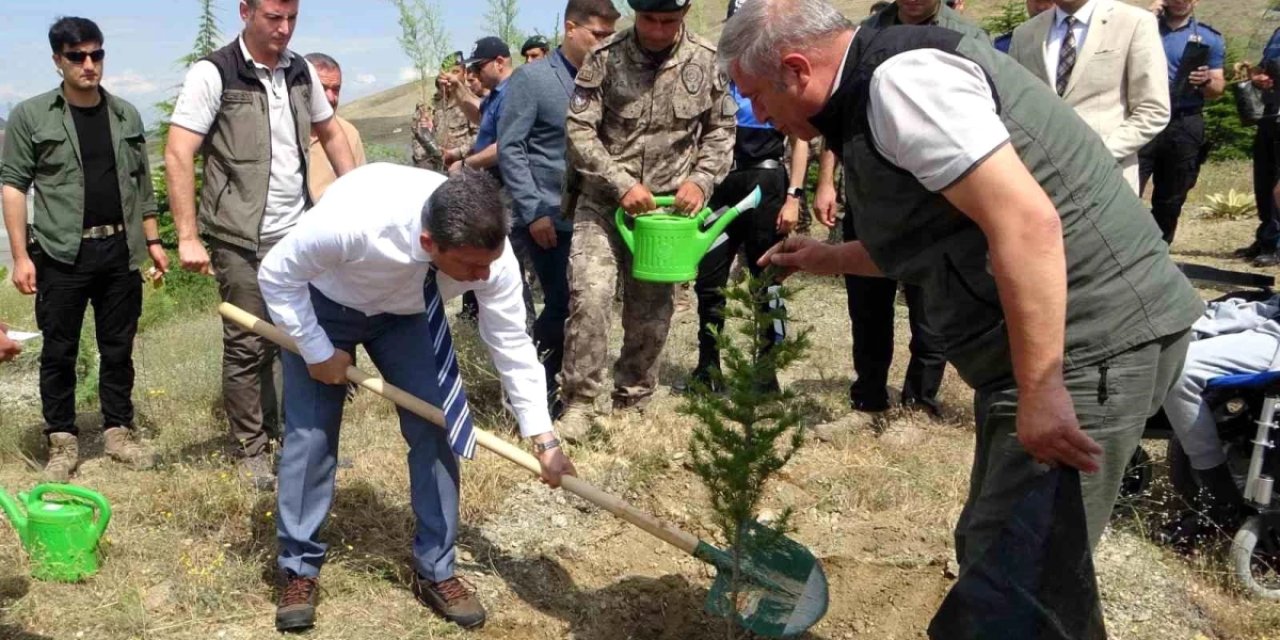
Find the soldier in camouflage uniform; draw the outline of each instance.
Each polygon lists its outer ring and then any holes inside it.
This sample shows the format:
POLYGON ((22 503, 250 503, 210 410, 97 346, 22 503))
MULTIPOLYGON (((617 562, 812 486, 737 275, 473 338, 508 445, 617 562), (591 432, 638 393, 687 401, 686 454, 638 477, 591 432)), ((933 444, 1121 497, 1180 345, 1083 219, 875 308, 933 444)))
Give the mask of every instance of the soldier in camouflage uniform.
MULTIPOLYGON (((462 52, 458 51, 447 56, 442 66, 441 74, 448 77, 451 81, 437 91, 437 100, 434 101, 432 118, 435 126, 435 141, 448 160, 449 152, 459 149, 469 149, 473 146, 479 125, 469 119, 459 104, 456 93, 459 86, 465 86, 466 74, 462 62, 464 58, 462 52)), ((442 166, 440 171, 446 170, 447 166, 442 166)))
MULTIPOLYGON (((442 157, 434 138, 434 126, 430 117, 431 112, 425 104, 419 103, 415 110, 411 127, 411 144, 413 165, 418 168, 438 171, 442 171, 442 157)), ((439 93, 432 100, 439 100, 439 93)), ((437 91, 440 86, 437 82, 437 91)))
POLYGON ((566 406, 560 427, 562 436, 581 439, 589 427, 593 406, 604 385, 613 298, 619 273, 623 280, 623 347, 614 368, 613 409, 639 408, 654 392, 657 382, 658 360, 667 337, 673 311, 673 286, 636 281, 631 275, 631 257, 615 228, 614 211, 620 205, 633 216, 655 210, 653 194, 674 194, 678 210, 688 213, 699 210, 731 167, 737 105, 727 91, 727 79, 717 71, 714 46, 683 26, 689 0, 628 0, 635 12, 635 25, 600 46, 579 71, 567 121, 567 163, 565 215, 574 221, 569 280, 570 305, 560 389, 566 406))

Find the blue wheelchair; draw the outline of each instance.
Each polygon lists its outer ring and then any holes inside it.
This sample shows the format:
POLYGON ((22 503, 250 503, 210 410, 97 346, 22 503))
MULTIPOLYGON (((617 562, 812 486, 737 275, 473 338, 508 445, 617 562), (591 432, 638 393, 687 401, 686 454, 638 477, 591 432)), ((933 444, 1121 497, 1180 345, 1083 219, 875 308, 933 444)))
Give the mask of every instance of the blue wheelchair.
MULTIPOLYGON (((1229 554, 1234 575, 1242 588, 1263 599, 1280 600, 1280 497, 1275 492, 1274 478, 1280 477, 1280 452, 1275 451, 1280 437, 1277 413, 1280 408, 1280 370, 1217 377, 1207 383, 1203 397, 1213 413, 1231 473, 1244 498, 1241 524, 1234 534, 1229 554)), ((1202 486, 1162 410, 1147 423, 1144 439, 1169 439, 1167 458, 1171 483, 1176 494, 1188 505, 1197 505, 1202 486)), ((1223 297, 1258 299, 1273 296, 1274 277, 1180 264, 1188 278, 1201 285, 1213 287, 1249 287, 1223 297)), ((1121 493, 1122 500, 1142 495, 1151 484, 1153 469, 1149 456, 1140 446, 1129 463, 1121 493)))

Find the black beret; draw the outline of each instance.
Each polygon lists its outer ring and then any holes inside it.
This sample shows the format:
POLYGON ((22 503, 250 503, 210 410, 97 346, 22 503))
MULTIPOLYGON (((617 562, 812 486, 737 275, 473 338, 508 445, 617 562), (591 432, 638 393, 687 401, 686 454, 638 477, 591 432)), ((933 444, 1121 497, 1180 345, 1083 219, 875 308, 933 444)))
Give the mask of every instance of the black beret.
POLYGON ((548 51, 550 50, 550 46, 546 38, 540 35, 535 35, 528 38, 523 44, 520 50, 522 55, 526 54, 529 50, 539 48, 548 51))
POLYGON ((628 4, 634 11, 641 12, 666 13, 682 11, 690 5, 691 0, 628 0, 628 4))

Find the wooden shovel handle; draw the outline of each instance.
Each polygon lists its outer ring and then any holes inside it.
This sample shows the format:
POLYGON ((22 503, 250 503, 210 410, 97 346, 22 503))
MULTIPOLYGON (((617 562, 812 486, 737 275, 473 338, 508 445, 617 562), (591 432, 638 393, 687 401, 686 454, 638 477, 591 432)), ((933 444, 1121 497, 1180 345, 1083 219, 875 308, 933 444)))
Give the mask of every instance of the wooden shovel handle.
MULTIPOLYGON (((590 483, 573 476, 563 476, 562 487, 692 556, 699 542, 695 536, 660 521, 623 500, 596 487, 590 483)), ((445 424, 445 417, 440 409, 401 389, 352 366, 345 371, 348 378, 359 385, 442 428, 445 424)), ((219 307, 219 313, 228 320, 271 341, 293 353, 299 353, 294 339, 276 327, 232 304, 223 302, 219 307)), ((524 468, 537 476, 541 476, 541 465, 536 457, 522 449, 482 429, 475 429, 478 445, 524 468)))

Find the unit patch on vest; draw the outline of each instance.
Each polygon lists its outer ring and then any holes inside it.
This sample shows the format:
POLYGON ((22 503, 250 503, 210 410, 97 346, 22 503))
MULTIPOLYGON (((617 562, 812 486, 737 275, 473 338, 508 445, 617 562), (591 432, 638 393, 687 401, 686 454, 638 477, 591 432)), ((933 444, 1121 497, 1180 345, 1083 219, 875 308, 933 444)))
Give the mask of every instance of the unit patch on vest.
POLYGON ((578 114, 582 113, 587 109, 589 102, 589 97, 591 90, 583 87, 576 87, 571 99, 570 106, 573 113, 578 114))
POLYGON ((704 72, 701 67, 692 63, 685 65, 681 73, 681 78, 685 88, 690 95, 697 95, 702 87, 704 80, 704 72))

